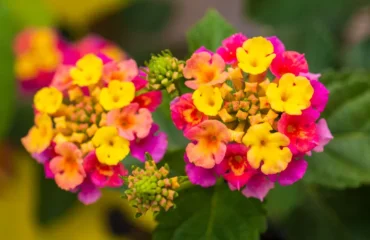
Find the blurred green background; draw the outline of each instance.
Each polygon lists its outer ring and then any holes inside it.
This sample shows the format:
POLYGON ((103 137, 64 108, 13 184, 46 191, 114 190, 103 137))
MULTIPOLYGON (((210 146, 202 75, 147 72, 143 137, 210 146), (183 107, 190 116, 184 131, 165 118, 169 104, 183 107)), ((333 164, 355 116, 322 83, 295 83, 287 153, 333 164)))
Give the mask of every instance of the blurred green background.
MULTIPOLYGON (((179 59, 189 55, 186 32, 201 19, 209 8, 215 8, 234 27, 248 36, 265 35, 277 35, 285 44, 288 49, 305 53, 311 72, 325 73, 322 80, 331 90, 331 99, 325 114, 335 137, 335 143, 329 146, 327 152, 309 159, 309 169, 303 181, 291 187, 276 187, 267 198, 269 228, 261 239, 301 240, 306 239, 370 239, 370 219, 369 215, 370 187, 365 185, 370 183, 370 119, 369 115, 370 97, 370 1, 366 0, 201 0, 78 0, 0 0, 0 134, 1 138, 0 155, 0 229, 1 239, 14 240, 63 239, 67 237, 71 240, 86 238, 93 239, 151 239, 151 232, 156 225, 150 216, 137 220, 133 218, 133 212, 120 197, 117 191, 105 191, 101 200, 92 206, 84 206, 76 200, 76 196, 58 189, 53 181, 44 180, 42 168, 22 150, 19 139, 26 134, 32 123, 31 99, 20 99, 17 89, 17 84, 13 76, 12 42, 16 33, 28 26, 54 26, 67 38, 73 41, 81 38, 89 33, 96 33, 118 44, 141 65, 154 53, 169 48, 179 59)), ((175 168, 183 171, 180 151, 185 143, 170 122, 166 100, 156 114, 156 119, 169 135, 169 153, 164 160, 181 161, 175 168)), ((209 31, 218 31, 217 25, 209 31)), ((212 33, 208 32, 207 36, 213 39, 212 33)), ((205 30, 197 27, 196 32, 205 30)))

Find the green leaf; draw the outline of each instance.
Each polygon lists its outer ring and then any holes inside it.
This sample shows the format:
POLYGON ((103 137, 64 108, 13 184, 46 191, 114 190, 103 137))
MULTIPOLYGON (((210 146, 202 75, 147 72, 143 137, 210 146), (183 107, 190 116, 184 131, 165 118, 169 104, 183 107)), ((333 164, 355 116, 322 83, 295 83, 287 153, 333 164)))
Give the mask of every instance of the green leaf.
POLYGON ((357 72, 350 74, 335 74, 331 73, 324 75, 322 80, 327 86, 331 93, 329 98, 329 102, 323 116, 327 121, 334 138, 325 148, 323 153, 313 153, 312 157, 308 159, 309 167, 304 179, 307 182, 321 184, 330 187, 340 188, 351 187, 357 187, 363 184, 370 183, 370 112, 367 110, 370 105, 370 74, 367 72, 357 72))
POLYGON ((0 22, 3 23, 1 28, 0 35, 0 76, 0 110, 1 114, 0 121, 0 138, 2 138, 7 132, 9 126, 11 122, 14 111, 15 95, 15 81, 13 73, 13 64, 12 43, 14 35, 14 29, 13 20, 10 15, 9 10, 5 5, 0 2, 0 22))
POLYGON ((194 187, 183 191, 179 193, 180 195, 176 202, 177 208, 168 212, 160 213, 157 219, 160 222, 153 234, 153 240, 214 240, 218 239, 237 240, 243 239, 256 240, 260 239, 260 234, 266 230, 266 224, 265 211, 261 202, 255 199, 247 199, 238 191, 231 192, 226 184, 223 183, 212 188, 206 188, 194 187))
POLYGON ((44 175, 43 168, 40 167, 40 173, 38 174, 40 178, 39 183, 39 192, 38 197, 39 195, 38 208, 38 219, 40 223, 45 225, 48 224, 52 224, 55 220, 64 215, 68 214, 68 210, 72 208, 77 201, 77 195, 74 193, 68 192, 61 189, 55 184, 55 181, 49 179, 45 179, 44 175))
POLYGON ((236 31, 233 26, 228 23, 216 10, 212 9, 207 12, 205 16, 187 32, 187 37, 189 52, 191 53, 198 49, 199 47, 204 46, 210 50, 215 51, 221 44, 222 40, 231 35, 236 31))
POLYGON ((169 109, 170 107, 170 99, 169 95, 165 92, 163 92, 163 100, 159 108, 153 114, 153 118, 155 123, 157 123, 160 127, 160 131, 164 131, 167 134, 168 138, 168 150, 177 150, 185 147, 188 142, 184 137, 182 131, 178 130, 173 123, 171 118, 169 109))

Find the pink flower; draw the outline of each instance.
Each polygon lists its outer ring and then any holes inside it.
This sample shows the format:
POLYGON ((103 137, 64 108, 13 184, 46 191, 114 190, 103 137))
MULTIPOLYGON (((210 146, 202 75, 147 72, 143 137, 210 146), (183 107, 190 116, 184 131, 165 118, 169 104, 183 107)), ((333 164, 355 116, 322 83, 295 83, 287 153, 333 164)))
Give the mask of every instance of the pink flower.
POLYGON ((192 99, 192 95, 191 93, 187 93, 173 100, 170 105, 171 117, 176 127, 181 130, 186 130, 192 127, 197 125, 207 119, 208 119, 208 117, 197 109, 194 104, 192 99))
POLYGON ((210 50, 203 46, 201 46, 201 47, 197 49, 194 53, 206 52, 210 54, 211 55, 215 54, 210 50))
POLYGON ((119 187, 123 185, 122 176, 127 176, 128 172, 123 165, 124 164, 119 163, 116 165, 106 165, 99 162, 96 156, 95 151, 91 151, 86 157, 85 156, 83 165, 86 173, 88 173, 93 184, 99 187, 119 187))
POLYGON ((75 44, 75 48, 77 49, 81 57, 82 56, 90 53, 97 54, 103 54, 107 57, 113 60, 118 61, 125 59, 126 55, 118 46, 107 40, 97 35, 89 35, 81 40, 75 44))
POLYGON ((143 93, 138 96, 137 95, 133 101, 139 104, 140 108, 147 108, 149 111, 154 112, 161 103, 162 101, 162 92, 160 91, 149 91, 151 92, 143 93))
POLYGON ((281 40, 275 36, 273 36, 265 38, 270 41, 272 44, 274 48, 274 53, 276 54, 280 54, 284 52, 285 52, 285 47, 281 40))
POLYGON ((318 152, 323 152, 324 148, 324 146, 330 142, 333 138, 333 137, 328 127, 327 123, 325 119, 320 119, 317 124, 317 130, 319 137, 318 144, 313 150, 313 151, 318 152))
POLYGON ((153 123, 152 116, 149 110, 145 108, 140 108, 138 103, 131 103, 131 104, 121 109, 115 109, 108 112, 107 117, 107 125, 112 125, 118 127, 119 135, 131 141, 137 138, 145 138, 149 133, 152 123, 153 123))
POLYGON ((271 189, 274 188, 274 183, 268 179, 265 175, 261 174, 258 174, 251 177, 246 186, 242 191, 243 195, 247 197, 251 197, 259 199, 262 202, 264 198, 271 189))
POLYGON ((44 163, 49 161, 56 156, 57 156, 57 153, 55 151, 55 145, 57 145, 53 142, 51 142, 51 143, 43 152, 39 153, 36 152, 32 154, 32 158, 33 158, 39 163, 44 164, 44 163))
POLYGON ((104 65, 103 74, 103 80, 107 83, 108 83, 113 80, 125 81, 129 81, 130 82, 137 76, 139 72, 138 67, 135 61, 131 59, 127 60, 125 60, 118 62, 110 62, 104 65))
POLYGON ((304 55, 294 51, 286 51, 284 52, 276 55, 270 66, 270 69, 273 74, 278 78, 279 78, 286 73, 291 73, 297 76, 301 73, 305 73, 308 72, 308 64, 306 60, 304 55))
POLYGON ((167 149, 168 142, 166 133, 161 132, 157 133, 159 129, 159 127, 157 124, 153 124, 148 135, 145 138, 141 139, 137 139, 131 142, 130 144, 130 148, 131 156, 132 156, 143 162, 145 161, 145 154, 146 152, 150 154, 155 162, 159 162, 163 157, 167 149))
POLYGON ((139 70, 139 74, 134 78, 133 78, 132 82, 134 83, 136 91, 138 91, 146 87, 148 83, 146 79, 147 75, 143 70, 139 70))
POLYGON ((55 146, 55 151, 58 155, 51 160, 50 164, 50 168, 52 172, 55 176, 55 181, 59 187, 65 190, 72 190, 82 183, 86 175, 82 165, 83 160, 82 157, 82 153, 80 149, 74 144, 69 142, 64 142, 55 146))
POLYGON ((231 139, 228 129, 224 124, 216 120, 206 120, 198 125, 191 128, 185 132, 185 137, 186 137, 194 142, 188 144, 186 148, 186 152, 189 159, 189 162, 193 163, 197 166, 209 169, 220 163, 223 159, 225 155, 227 149, 226 145, 231 139))
POLYGON ((225 156, 223 160, 217 167, 220 173, 224 179, 228 181, 231 185, 239 190, 244 187, 252 176, 258 173, 258 171, 254 169, 248 164, 247 157, 248 148, 242 144, 233 143, 227 145, 227 150, 225 156))
POLYGON ((283 113, 278 123, 278 131, 282 133, 287 136, 290 140, 290 144, 289 146, 293 154, 301 153, 305 153, 313 149, 318 144, 319 138, 317 131, 315 122, 319 117, 319 112, 311 108, 303 110, 302 115, 290 115, 283 113))
POLYGON ((277 182, 281 185, 284 186, 291 185, 301 179, 302 179, 307 169, 308 163, 302 158, 296 160, 294 159, 289 163, 287 168, 279 174, 271 175, 269 175, 269 179, 274 182, 278 181, 277 182))
POLYGON ((78 197, 79 201, 86 205, 88 205, 96 202, 101 196, 101 192, 99 188, 93 184, 90 178, 86 178, 82 184, 80 185, 79 190, 78 197))
POLYGON ((195 185, 199 185, 202 187, 210 187, 216 184, 217 179, 217 175, 215 169, 215 168, 208 169, 200 167, 197 166, 192 163, 190 163, 188 158, 186 154, 185 153, 184 158, 186 165, 185 170, 190 182, 195 185))
POLYGON ((321 76, 321 74, 318 74, 307 72, 303 73, 300 73, 299 76, 302 76, 307 78, 308 80, 313 81, 318 81, 321 76))
POLYGON ((183 70, 184 77, 191 80, 186 81, 185 84, 188 88, 195 89, 202 85, 214 85, 223 83, 228 78, 228 74, 225 70, 225 63, 221 56, 217 54, 212 55, 207 52, 200 52, 198 53, 194 53, 189 60, 187 60, 185 68, 183 70))
POLYGON ((60 91, 64 93, 72 86, 72 79, 70 75, 70 71, 73 66, 69 65, 61 65, 57 70, 54 76, 50 85, 52 87, 54 87, 60 91))
POLYGON ((312 80, 310 82, 314 90, 313 97, 312 95, 311 102, 311 107, 315 109, 320 112, 323 112, 325 108, 328 101, 329 96, 329 92, 325 86, 325 85, 318 81, 312 80))
POLYGON ((225 63, 230 64, 237 64, 236 51, 239 47, 242 47, 243 43, 248 39, 246 36, 241 33, 237 33, 227 38, 222 41, 222 46, 215 51, 224 59, 225 63))

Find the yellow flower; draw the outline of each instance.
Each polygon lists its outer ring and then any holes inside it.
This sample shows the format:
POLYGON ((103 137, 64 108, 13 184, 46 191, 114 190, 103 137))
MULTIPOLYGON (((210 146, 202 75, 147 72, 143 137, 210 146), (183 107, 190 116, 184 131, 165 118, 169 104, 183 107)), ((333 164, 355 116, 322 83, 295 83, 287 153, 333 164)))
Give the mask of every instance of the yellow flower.
POLYGON ((314 91, 312 86, 307 78, 300 76, 296 76, 290 73, 287 73, 282 76, 278 82, 279 86, 275 83, 270 83, 267 89, 266 93, 267 99, 270 104, 272 109, 281 112, 285 112, 291 115, 299 115, 303 112, 300 111, 309 107, 311 103, 310 102, 314 91))
POLYGON ((237 49, 237 58, 239 63, 238 65, 244 72, 256 75, 265 72, 268 68, 275 57, 274 50, 273 46, 270 41, 262 37, 254 37, 256 38, 251 38, 244 42, 242 47, 237 49))
POLYGON ((102 74, 103 64, 102 60, 98 57, 93 54, 87 54, 76 63, 76 67, 72 68, 70 71, 70 75, 73 79, 73 83, 79 86, 87 86, 95 84, 100 80, 102 74))
POLYGON ((218 112, 222 106, 223 100, 222 98, 220 89, 216 87, 214 88, 210 86, 204 85, 202 86, 201 86, 193 93, 192 98, 194 102, 194 104, 199 111, 209 116, 215 116, 219 113, 218 112))
POLYGON ((266 175, 278 173, 286 169, 288 164, 292 158, 292 154, 290 150, 287 146, 289 145, 289 138, 283 134, 278 132, 272 133, 270 132, 272 129, 271 125, 265 122, 261 124, 257 124, 250 127, 245 135, 242 140, 245 145, 250 148, 247 154, 248 162, 254 169, 258 169, 262 163, 261 171, 266 175))
POLYGON ((114 81, 110 81, 108 87, 102 89, 100 95, 99 99, 100 103, 104 108, 104 109, 109 111, 109 110, 121 108, 130 104, 133 99, 134 99, 135 95, 135 87, 133 83, 131 82, 121 82, 117 80, 112 80, 114 81))
POLYGON ((26 136, 21 139, 22 143, 28 152, 33 153, 40 153, 42 152, 49 146, 53 136, 52 120, 51 119, 47 114, 43 113, 44 114, 40 114, 36 115, 35 120, 35 124, 36 125, 31 128, 26 136))
POLYGON ((128 155, 130 151, 129 146, 129 141, 119 136, 116 127, 110 126, 106 126, 97 130, 92 140, 93 143, 96 148, 96 154, 99 161, 103 164, 112 165, 116 165, 121 161, 128 155))
POLYGON ((50 114, 55 113, 60 107, 62 103, 63 98, 63 94, 60 91, 53 87, 44 87, 37 92, 34 97, 34 105, 35 107, 38 111, 50 114))

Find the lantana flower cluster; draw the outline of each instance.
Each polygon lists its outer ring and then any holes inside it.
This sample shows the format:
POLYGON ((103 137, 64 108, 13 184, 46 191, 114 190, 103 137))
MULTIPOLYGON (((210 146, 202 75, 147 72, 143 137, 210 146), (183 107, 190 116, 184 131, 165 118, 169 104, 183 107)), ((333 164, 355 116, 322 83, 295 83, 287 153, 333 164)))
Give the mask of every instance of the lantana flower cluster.
POLYGON ((320 114, 325 108, 330 93, 319 80, 320 74, 309 73, 309 67, 304 55, 295 51, 289 51, 277 37, 257 37, 249 38, 239 32, 225 39, 215 53, 203 47, 194 52, 186 62, 182 72, 187 87, 193 90, 174 99, 170 105, 172 119, 176 127, 183 131, 185 137, 190 140, 185 152, 186 172, 191 183, 207 187, 214 185, 219 176, 227 181, 231 190, 239 190, 247 197, 253 197, 262 200, 275 183, 289 186, 303 177, 308 165, 304 157, 313 151, 322 152, 324 146, 333 138, 324 119, 320 118, 320 114))
POLYGON ((74 65, 78 59, 89 53, 99 54, 103 54, 117 61, 126 59, 126 54, 116 45, 97 35, 89 35, 75 43, 70 42, 63 38, 55 29, 43 27, 41 28, 27 28, 19 33, 14 40, 13 48, 15 56, 15 64, 14 66, 15 76, 19 83, 22 93, 29 93, 33 94, 38 90, 43 87, 49 86, 56 72, 66 71, 63 65, 74 65))
POLYGON ((162 132, 158 132, 159 128, 153 121, 152 114, 161 102, 162 96, 160 91, 148 91, 144 73, 138 67, 133 59, 115 61, 102 54, 86 54, 73 66, 63 65, 63 71, 58 71, 49 86, 41 88, 34 96, 35 123, 28 133, 22 140, 24 147, 40 163, 44 165, 46 177, 53 179, 60 188, 64 190, 78 193, 79 200, 86 204, 95 202, 101 196, 100 189, 108 187, 113 188, 121 187, 124 182, 123 177, 128 173, 121 161, 129 155, 145 162, 145 153, 149 153, 157 163, 163 156, 167 147, 167 136, 162 132))

